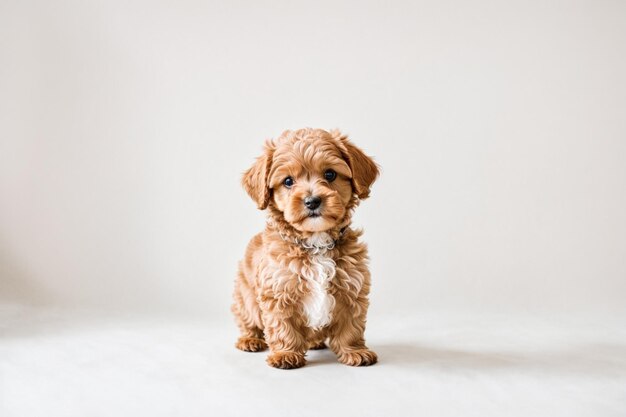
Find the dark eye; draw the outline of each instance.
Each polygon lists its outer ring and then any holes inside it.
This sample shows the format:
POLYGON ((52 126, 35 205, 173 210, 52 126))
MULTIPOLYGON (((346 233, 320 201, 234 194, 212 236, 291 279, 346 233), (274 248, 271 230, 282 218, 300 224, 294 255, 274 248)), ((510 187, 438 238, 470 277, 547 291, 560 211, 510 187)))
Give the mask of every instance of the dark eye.
POLYGON ((293 186, 294 182, 293 178, 292 177, 288 177, 284 179, 283 183, 285 187, 290 188, 293 186))
POLYGON ((331 182, 335 180, 337 175, 335 171, 331 169, 327 169, 324 174, 324 178, 329 182, 331 182))

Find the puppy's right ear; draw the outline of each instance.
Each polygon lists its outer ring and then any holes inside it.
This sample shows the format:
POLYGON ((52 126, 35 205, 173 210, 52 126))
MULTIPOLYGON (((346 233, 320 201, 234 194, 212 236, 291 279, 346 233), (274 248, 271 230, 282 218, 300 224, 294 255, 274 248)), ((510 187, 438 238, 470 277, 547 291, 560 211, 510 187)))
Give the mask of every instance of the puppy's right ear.
POLYGON ((242 181, 242 186, 255 202, 260 210, 266 209, 269 203, 270 195, 270 190, 268 182, 268 178, 271 167, 273 152, 273 148, 269 142, 266 142, 263 154, 257 158, 256 162, 243 174, 242 181))

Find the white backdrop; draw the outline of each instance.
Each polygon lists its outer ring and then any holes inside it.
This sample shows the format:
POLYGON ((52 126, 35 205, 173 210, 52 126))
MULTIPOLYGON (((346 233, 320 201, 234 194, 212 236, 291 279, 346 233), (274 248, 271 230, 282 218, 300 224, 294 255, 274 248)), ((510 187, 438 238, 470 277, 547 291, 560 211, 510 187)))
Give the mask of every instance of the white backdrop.
POLYGON ((332 1, 0 0, 0 413, 1 417, 182 416, 311 416, 555 417, 622 416, 626 414, 626 14, 626 1, 596 0, 560 2, 541 0, 332 1), (264 218, 239 185, 240 176, 259 153, 264 139, 304 126, 342 129, 381 164, 382 176, 357 212, 354 223, 365 228, 372 260, 372 304, 365 338, 381 362, 366 369, 342 366, 330 351, 308 352, 306 367, 286 373, 266 366, 265 353, 251 354, 234 349, 237 331, 228 311, 237 264, 249 238, 264 226, 264 218))
POLYGON ((343 129, 383 167, 370 199, 357 212, 356 223, 365 227, 372 256, 374 313, 456 308, 579 311, 620 309, 626 292, 626 3, 618 1, 578 1, 558 5, 543 1, 321 2, 210 2, 12 1, 0 1, 0 296, 7 301, 128 310, 184 311, 226 315, 236 266, 248 239, 264 225, 263 216, 239 187, 239 177, 260 151, 262 141, 286 129, 306 126, 343 129))

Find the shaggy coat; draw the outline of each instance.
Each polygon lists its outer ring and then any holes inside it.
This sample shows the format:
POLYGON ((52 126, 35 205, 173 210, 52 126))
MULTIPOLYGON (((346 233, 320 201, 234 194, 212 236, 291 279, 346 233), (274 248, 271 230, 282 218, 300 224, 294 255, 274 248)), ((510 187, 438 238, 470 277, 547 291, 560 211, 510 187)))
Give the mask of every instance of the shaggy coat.
POLYGON ((268 364, 276 368, 289 369, 305 366, 305 353, 310 349, 323 349, 328 345, 342 363, 354 366, 375 364, 378 356, 365 345, 364 335, 370 285, 370 275, 367 265, 368 258, 366 245, 358 241, 362 232, 350 229, 352 213, 360 201, 368 197, 371 185, 379 174, 375 163, 338 131, 327 132, 320 129, 302 129, 295 131, 286 131, 279 138, 265 142, 264 152, 244 175, 242 181, 243 187, 262 210, 267 210, 268 218, 265 230, 253 237, 248 246, 235 283, 233 311, 241 332, 235 347, 250 352, 265 350, 269 346, 268 364))

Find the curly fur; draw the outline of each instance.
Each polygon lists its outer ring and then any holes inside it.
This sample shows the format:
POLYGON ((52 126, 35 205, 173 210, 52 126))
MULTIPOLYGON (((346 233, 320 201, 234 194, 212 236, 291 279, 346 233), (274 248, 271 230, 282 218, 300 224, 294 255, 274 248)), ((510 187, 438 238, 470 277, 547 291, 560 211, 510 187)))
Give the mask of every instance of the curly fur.
POLYGON ((329 132, 319 129, 301 129, 296 131, 286 131, 278 139, 266 141, 264 152, 243 176, 242 185, 261 210, 267 210, 268 220, 265 230, 252 238, 241 263, 235 285, 233 311, 241 332, 236 347, 245 351, 258 351, 270 348, 267 364, 277 368, 288 369, 304 366, 306 350, 324 348, 326 339, 341 363, 354 366, 375 364, 377 355, 366 347, 364 337, 370 280, 366 245, 359 241, 362 232, 350 228, 352 212, 362 200, 369 196, 371 186, 379 173, 375 163, 338 131, 329 132), (313 217, 302 201, 309 195, 321 196, 322 201, 318 217, 313 217), (332 168, 338 175, 332 183, 324 179, 324 171, 332 168), (287 176, 293 177, 295 184, 289 188, 282 184, 287 176))

